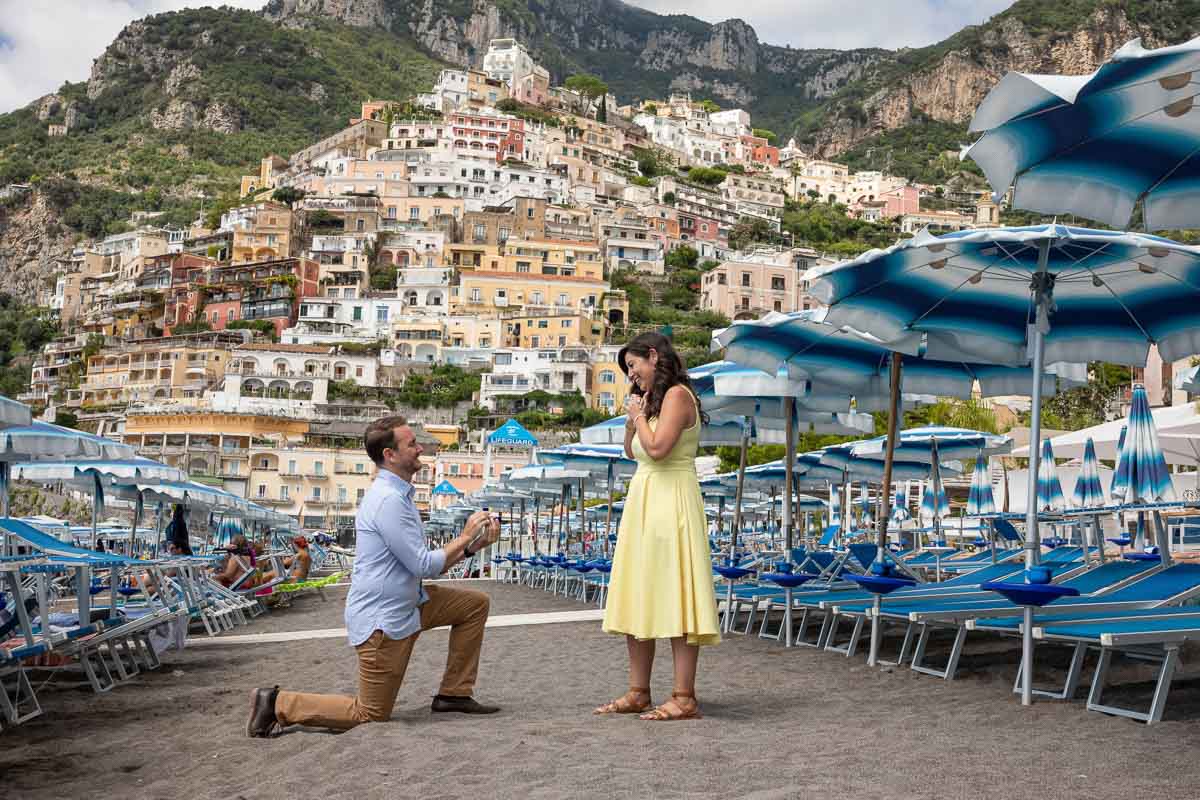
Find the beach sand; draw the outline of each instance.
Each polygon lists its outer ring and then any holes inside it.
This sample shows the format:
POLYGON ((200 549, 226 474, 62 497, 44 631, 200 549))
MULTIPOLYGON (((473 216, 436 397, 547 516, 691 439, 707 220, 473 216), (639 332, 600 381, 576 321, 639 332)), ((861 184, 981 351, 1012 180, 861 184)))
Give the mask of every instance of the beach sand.
MULTIPOLYGON (((433 798, 708 797, 957 798, 996 795, 1012 798, 1200 798, 1200 768, 1193 754, 1200 741, 1200 679, 1189 680, 1186 665, 1171 694, 1166 720, 1155 727, 1085 711, 1082 702, 1042 701, 1023 709, 1011 689, 1020 642, 972 635, 958 680, 948 682, 902 670, 867 669, 863 660, 737 636, 702 653, 698 692, 706 717, 685 723, 647 723, 630 716, 594 717, 591 708, 625 691, 624 644, 591 621, 493 628, 486 635, 477 698, 505 708, 496 716, 431 715, 428 707, 446 655, 446 631, 425 632, 416 646, 392 722, 362 726, 343 735, 294 729, 272 740, 245 738, 249 689, 280 683, 284 688, 353 693, 356 658, 342 637, 257 644, 212 644, 167 654, 163 668, 99 697, 56 678, 39 693, 45 715, 0 735, 0 797, 25 799, 100 796, 151 798, 433 798)), ((329 602, 307 596, 228 635, 340 628, 345 588, 328 590, 329 602)), ((473 582, 493 595, 492 615, 581 610, 586 606, 530 589, 473 582)), ((1141 681, 1112 695, 1113 700, 1148 701, 1148 667, 1122 667, 1115 677, 1141 681)), ((671 686, 669 646, 660 642, 654 681, 655 699, 666 699, 671 686)), ((1065 667, 1067 654, 1044 647, 1038 663, 1065 667)))

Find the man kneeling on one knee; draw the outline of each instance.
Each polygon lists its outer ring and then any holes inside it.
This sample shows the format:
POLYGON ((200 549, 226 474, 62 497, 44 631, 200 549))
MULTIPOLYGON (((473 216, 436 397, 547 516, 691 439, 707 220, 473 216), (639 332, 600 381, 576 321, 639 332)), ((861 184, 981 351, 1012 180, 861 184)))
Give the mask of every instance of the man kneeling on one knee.
POLYGON ((378 468, 378 475, 360 503, 356 519, 356 555, 344 614, 350 641, 358 656, 358 696, 323 695, 262 688, 253 691, 248 733, 252 737, 269 736, 280 727, 297 724, 341 730, 389 719, 415 642, 422 631, 450 625, 449 652, 441 686, 431 705, 433 712, 495 713, 498 707, 482 705, 472 698, 490 598, 482 592, 443 585, 422 586, 422 579, 435 577, 499 538, 499 523, 484 510, 470 516, 461 534, 441 549, 428 551, 419 513, 413 501, 413 477, 421 468, 422 447, 402 416, 390 416, 373 422, 364 433, 365 449, 378 468))

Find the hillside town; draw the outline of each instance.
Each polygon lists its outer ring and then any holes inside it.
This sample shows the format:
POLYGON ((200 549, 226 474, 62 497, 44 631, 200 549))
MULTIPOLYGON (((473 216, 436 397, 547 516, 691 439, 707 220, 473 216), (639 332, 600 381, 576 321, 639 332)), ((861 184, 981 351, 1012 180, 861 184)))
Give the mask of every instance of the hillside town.
POLYGON ((771 132, 753 129, 750 113, 681 94, 625 106, 593 75, 556 87, 519 40, 495 39, 478 69, 444 69, 432 90, 413 98, 366 101, 344 129, 289 155, 270 155, 240 183, 240 200, 210 229, 202 216, 188 230, 156 226, 153 213, 136 214, 129 231, 82 244, 58 267, 62 277, 39 303, 56 310, 62 334, 35 357, 29 391, 18 398, 55 416, 68 413, 81 427, 122 440, 204 481, 292 515, 305 529, 346 530, 374 474, 357 442, 364 424, 396 409, 411 415, 439 445, 416 482, 416 503, 429 510, 432 488, 444 479, 465 493, 527 461, 527 452, 497 453, 485 476, 480 433, 521 412, 588 409, 597 420, 621 413, 628 383, 615 358, 622 342, 649 326, 632 320, 627 285, 645 286, 654 297, 678 280, 673 264, 699 265, 704 274, 693 287, 697 309, 729 321, 812 308, 805 272, 836 259, 794 241, 779 228, 786 202, 814 200, 842 205, 849 216, 893 224, 897 235, 996 225, 999 211, 983 191, 962 193, 809 157, 792 142, 777 147, 771 132), (435 367, 478 378, 478 387, 434 404, 405 405, 397 395, 435 367), (755 225, 767 234, 736 251, 730 237, 738 225, 755 225))

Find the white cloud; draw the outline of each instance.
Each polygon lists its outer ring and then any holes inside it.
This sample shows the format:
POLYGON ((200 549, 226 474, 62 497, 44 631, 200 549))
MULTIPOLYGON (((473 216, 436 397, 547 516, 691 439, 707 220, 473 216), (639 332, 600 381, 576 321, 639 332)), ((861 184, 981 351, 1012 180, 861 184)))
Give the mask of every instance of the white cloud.
POLYGON ((87 78, 93 61, 129 22, 151 14, 193 7, 227 5, 245 8, 261 8, 266 0, 105 0, 0 0, 0 113, 24 106, 42 95, 55 91, 65 81, 79 81, 87 78))
POLYGON ((661 14, 688 14, 712 23, 736 17, 749 23, 763 42, 800 48, 850 49, 868 47, 896 48, 925 46, 942 40, 967 25, 979 23, 1013 4, 1014 0, 742 0, 735 4, 722 0, 627 0, 625 1, 661 14))

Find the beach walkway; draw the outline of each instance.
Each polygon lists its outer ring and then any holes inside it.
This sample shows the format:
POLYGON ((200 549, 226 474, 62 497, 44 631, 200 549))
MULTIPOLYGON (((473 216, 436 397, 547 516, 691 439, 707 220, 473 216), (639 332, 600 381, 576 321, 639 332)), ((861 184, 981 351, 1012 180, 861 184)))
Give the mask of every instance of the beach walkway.
MULTIPOLYGON (((903 670, 868 670, 862 661, 740 637, 702 652, 698 693, 707 717, 692 723, 644 723, 633 717, 594 717, 590 709, 626 688, 624 646, 600 631, 597 610, 534 590, 484 582, 475 584, 493 595, 492 624, 484 644, 478 696, 505 708, 497 717, 431 716, 428 708, 446 653, 446 631, 425 632, 417 645, 392 722, 335 734, 294 730, 272 740, 249 740, 244 734, 249 689, 274 683, 313 691, 354 692, 355 659, 340 630, 345 587, 328 591, 329 602, 306 596, 227 637, 193 641, 185 652, 167 654, 163 669, 99 697, 52 679, 39 692, 46 714, 1 736, 0 795, 23 799, 126 795, 142 798, 461 798, 665 797, 764 798, 960 798, 997 790, 1016 798, 1200 797, 1200 770, 1192 756, 1200 740, 1200 680, 1178 679, 1163 723, 1150 727, 1046 700, 1023 710, 1011 689, 1020 643, 981 639, 967 652, 961 679, 948 683, 903 670)), ((653 688, 656 700, 670 693, 669 646, 660 645, 653 688)))

